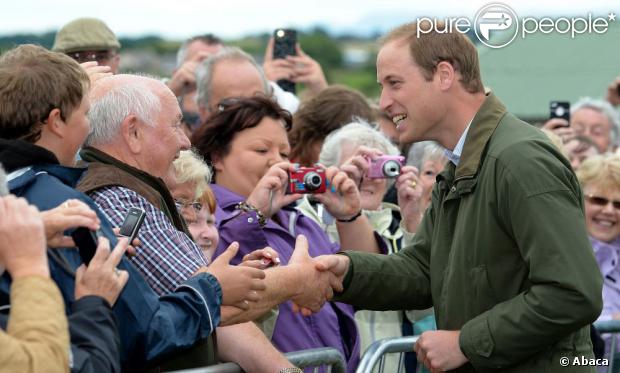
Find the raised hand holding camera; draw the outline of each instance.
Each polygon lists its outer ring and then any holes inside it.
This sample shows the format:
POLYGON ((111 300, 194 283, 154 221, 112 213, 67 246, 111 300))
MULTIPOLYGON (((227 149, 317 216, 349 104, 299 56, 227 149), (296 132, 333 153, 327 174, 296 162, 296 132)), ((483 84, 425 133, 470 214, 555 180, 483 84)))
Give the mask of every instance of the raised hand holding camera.
POLYGON ((341 221, 347 221, 357 216, 361 210, 361 204, 360 193, 354 180, 349 178, 347 174, 336 167, 330 167, 324 170, 327 178, 327 189, 325 193, 315 195, 314 198, 323 204, 329 213, 335 218, 341 221))
POLYGON ((294 170, 295 166, 288 162, 279 162, 272 166, 259 181, 254 189, 247 199, 245 204, 257 209, 264 217, 269 218, 283 207, 297 200, 303 196, 299 193, 287 194, 288 183, 289 179, 289 172, 294 170))

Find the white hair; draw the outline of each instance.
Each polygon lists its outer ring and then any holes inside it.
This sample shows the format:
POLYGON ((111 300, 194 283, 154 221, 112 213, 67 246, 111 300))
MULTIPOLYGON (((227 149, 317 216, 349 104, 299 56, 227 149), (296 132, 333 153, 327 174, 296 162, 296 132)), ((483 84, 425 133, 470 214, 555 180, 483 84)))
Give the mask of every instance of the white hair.
POLYGON ((400 153, 397 147, 391 143, 389 139, 373 127, 368 123, 358 118, 353 122, 348 124, 330 133, 326 138, 322 146, 319 158, 319 162, 327 166, 337 166, 341 156, 341 149, 344 144, 352 145, 356 147, 364 146, 378 149, 387 155, 399 155, 400 153))
POLYGON ((571 116, 577 111, 583 109, 591 109, 600 113, 608 119, 611 125, 610 141, 610 147, 620 145, 620 117, 618 113, 609 102, 588 97, 582 97, 571 108, 571 116))
POLYGON ((197 67, 196 71, 197 93, 196 97, 197 105, 202 108, 209 109, 212 91, 213 72, 217 63, 226 60, 246 61, 252 64, 258 71, 262 81, 264 93, 269 95, 270 91, 270 87, 262 69, 252 56, 237 47, 224 47, 217 53, 210 56, 206 59, 197 67))
POLYGON ((423 141, 414 143, 410 148, 407 157, 407 164, 414 166, 420 171, 425 162, 429 160, 438 161, 442 161, 446 159, 445 150, 441 145, 434 141, 423 141))
POLYGON ((91 102, 91 107, 88 114, 91 124, 90 132, 85 141, 85 145, 89 146, 106 144, 110 143, 119 132, 120 127, 124 119, 130 115, 135 115, 148 125, 154 126, 153 119, 154 114, 159 112, 161 103, 158 95, 153 92, 152 87, 144 82, 138 81, 132 81, 114 87, 104 95, 96 99, 91 102))

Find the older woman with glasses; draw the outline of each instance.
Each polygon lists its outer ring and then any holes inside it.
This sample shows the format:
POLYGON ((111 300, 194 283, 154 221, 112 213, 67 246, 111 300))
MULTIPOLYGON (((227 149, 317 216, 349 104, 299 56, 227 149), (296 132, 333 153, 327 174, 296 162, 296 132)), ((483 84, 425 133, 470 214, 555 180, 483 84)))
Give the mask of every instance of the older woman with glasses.
MULTIPOLYGON (((388 188, 395 183, 395 178, 375 177, 368 177, 370 160, 381 156, 398 157, 400 152, 387 137, 364 121, 357 121, 345 125, 329 134, 323 143, 318 161, 325 166, 335 166, 346 172, 354 179, 359 180, 358 185, 361 197, 361 206, 373 229, 386 242, 387 254, 397 253, 407 243, 405 234, 410 228, 414 233, 423 211, 421 209, 422 185, 416 169, 410 166, 405 166, 399 171, 402 176, 397 189, 399 200, 409 208, 403 210, 402 218, 399 206, 383 201, 388 188)), ((412 328, 405 318, 403 311, 381 311, 357 310, 355 316, 361 339, 361 351, 366 350, 374 341, 385 338, 402 336, 404 327, 412 328)), ((307 195, 296 208, 317 222, 335 243, 339 241, 339 235, 335 220, 322 205, 307 195)), ((385 372, 397 372, 400 359, 399 355, 392 354, 384 359, 385 372)))
MULTIPOLYGON (((594 155, 585 160, 576 172, 584 192, 586 225, 597 262, 604 278, 603 293, 604 306, 599 320, 620 319, 620 156, 615 154, 594 155)), ((610 342, 605 349, 610 350, 610 342)))
MULTIPOLYGON (((311 257, 352 249, 379 252, 381 244, 361 210, 360 194, 354 181, 335 167, 315 169, 321 179, 321 188, 326 192, 314 195, 337 221, 340 245, 331 242, 326 233, 313 221, 296 210, 292 204, 303 195, 289 192, 289 174, 301 171, 288 161, 291 148, 286 133, 292 122, 290 114, 264 95, 230 100, 220 103, 218 110, 193 136, 193 144, 213 167, 215 184, 211 186, 216 196, 218 208, 216 212, 221 238, 215 254, 221 253, 225 245, 237 240, 241 246, 237 258, 255 248, 269 246, 277 251, 284 266, 279 269, 267 269, 268 293, 281 304, 272 340, 277 347, 284 352, 323 347, 333 347, 339 350, 347 361, 347 371, 354 371, 359 359, 359 339, 351 306, 331 302, 322 307, 313 307, 314 314, 304 311, 307 316, 294 312, 293 304, 288 299, 296 300, 296 296, 325 289, 319 281, 328 281, 331 275, 326 272, 318 273, 316 265, 311 257), (309 246, 305 247, 306 238, 309 246)), ((327 300, 333 294, 324 294, 327 300)))

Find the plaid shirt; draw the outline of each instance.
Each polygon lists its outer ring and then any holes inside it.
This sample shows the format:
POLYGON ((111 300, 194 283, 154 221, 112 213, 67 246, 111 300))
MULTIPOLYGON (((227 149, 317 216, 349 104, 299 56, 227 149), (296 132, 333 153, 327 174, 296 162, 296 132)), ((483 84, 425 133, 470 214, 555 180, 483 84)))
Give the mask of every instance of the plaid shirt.
POLYGON ((137 236, 142 244, 136 249, 137 253, 131 260, 157 294, 161 296, 172 292, 202 266, 206 266, 207 262, 200 249, 184 232, 178 231, 163 212, 134 191, 123 187, 114 186, 102 188, 93 192, 89 195, 99 206, 113 226, 120 227, 129 209, 133 207, 144 209, 146 216, 137 236))

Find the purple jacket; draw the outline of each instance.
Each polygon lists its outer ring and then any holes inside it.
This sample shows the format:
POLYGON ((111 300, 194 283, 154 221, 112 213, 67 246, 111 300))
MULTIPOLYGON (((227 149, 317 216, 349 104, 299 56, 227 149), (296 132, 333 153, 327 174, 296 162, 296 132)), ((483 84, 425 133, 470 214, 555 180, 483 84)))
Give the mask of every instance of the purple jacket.
MULTIPOLYGON (((592 237, 589 238, 593 248, 595 257, 604 279, 603 286, 603 310, 598 320, 608 320, 612 319, 613 315, 620 312, 620 237, 609 243, 600 241, 592 237)), ((611 334, 605 334, 602 336, 606 343, 606 354, 610 352, 611 338, 611 334)), ((616 351, 620 351, 620 334, 617 338, 616 351)))
MULTIPOLYGON (((303 233, 308 239, 310 257, 339 252, 339 245, 331 242, 329 238, 314 221, 295 210, 283 209, 277 213, 278 218, 287 228, 280 226, 270 218, 265 227, 261 228, 254 212, 240 214, 235 205, 245 199, 239 195, 234 193, 223 187, 213 184, 212 188, 217 200, 216 218, 219 226, 220 241, 214 257, 219 256, 232 242, 237 241, 240 245, 239 252, 232 262, 239 263, 243 256, 255 250, 269 246, 278 252, 283 265, 287 264, 294 250, 296 236, 303 233), (290 226, 293 232, 289 232, 290 226)), ((359 362, 360 356, 359 335, 355 324, 353 307, 349 305, 332 302, 328 303, 316 314, 306 317, 293 313, 290 300, 288 301, 280 305, 272 341, 277 348, 284 352, 288 352, 321 347, 333 347, 339 350, 346 359, 348 372, 354 372, 359 362)))

